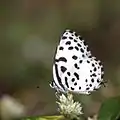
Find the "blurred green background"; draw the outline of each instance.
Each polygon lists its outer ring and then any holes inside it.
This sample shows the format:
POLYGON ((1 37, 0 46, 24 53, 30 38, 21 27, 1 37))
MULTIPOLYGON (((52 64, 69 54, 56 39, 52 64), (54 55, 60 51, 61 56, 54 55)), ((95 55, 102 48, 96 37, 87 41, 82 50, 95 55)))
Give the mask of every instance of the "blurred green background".
POLYGON ((25 106, 26 110, 26 116, 43 115, 49 115, 57 113, 57 108, 56 104, 55 91, 49 87, 49 83, 51 82, 52 78, 52 68, 53 58, 56 46, 57 45, 61 35, 66 28, 71 29, 82 35, 89 47, 92 52, 92 54, 102 61, 104 65, 105 73, 104 79, 108 81, 108 82, 105 88, 103 87, 98 91, 89 96, 83 95, 76 95, 76 99, 81 101, 85 105, 84 110, 87 115, 91 115, 97 112, 100 106, 102 101, 109 97, 116 96, 120 94, 120 33, 120 0, 109 1, 111 0, 0 0, 0 61, 0 95, 1 99, 4 95, 8 95, 18 100, 25 106))

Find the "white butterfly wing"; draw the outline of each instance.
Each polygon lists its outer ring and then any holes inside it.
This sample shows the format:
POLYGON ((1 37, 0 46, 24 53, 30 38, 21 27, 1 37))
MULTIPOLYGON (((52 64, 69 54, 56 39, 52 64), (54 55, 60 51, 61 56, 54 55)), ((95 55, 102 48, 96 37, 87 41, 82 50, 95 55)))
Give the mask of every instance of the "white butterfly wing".
POLYGON ((66 30, 61 38, 61 39, 56 51, 54 64, 53 67, 53 87, 59 91, 65 92, 70 91, 79 93, 88 94, 92 91, 99 88, 100 86, 101 81, 103 80, 102 78, 103 74, 102 65, 100 65, 98 61, 93 57, 91 57, 91 53, 88 49, 88 47, 89 46, 85 45, 84 40, 74 32, 70 31, 71 30, 66 30), (93 73, 94 72, 96 73, 93 73))
POLYGON ((73 67, 74 70, 74 60, 79 59, 79 58, 83 59, 91 55, 91 53, 88 49, 88 46, 86 45, 84 45, 84 41, 83 40, 82 41, 80 36, 76 35, 76 33, 69 30, 66 30, 63 34, 63 36, 62 36, 59 44, 56 51, 55 57, 55 61, 53 67, 53 76, 55 84, 56 84, 61 91, 64 91, 66 87, 65 80, 64 78, 63 80, 64 74, 65 76, 65 71, 67 70, 69 71, 73 67), (57 70, 57 74, 56 72, 57 70))

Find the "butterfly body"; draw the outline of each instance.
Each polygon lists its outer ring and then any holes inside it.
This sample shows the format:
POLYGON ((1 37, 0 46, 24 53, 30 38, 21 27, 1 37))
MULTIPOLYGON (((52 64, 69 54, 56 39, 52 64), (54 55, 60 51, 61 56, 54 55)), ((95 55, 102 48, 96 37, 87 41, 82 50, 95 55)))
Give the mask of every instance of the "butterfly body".
POLYGON ((55 90, 63 92, 65 93, 69 91, 72 92, 84 94, 89 94, 93 91, 100 88, 101 84, 100 84, 103 80, 103 73, 104 75, 103 67, 100 61, 98 60, 94 57, 92 55, 88 48, 88 45, 86 45, 83 39, 74 32, 69 30, 66 30, 61 38, 55 54, 55 57, 53 67, 53 80, 51 84, 51 87, 57 89, 55 90))

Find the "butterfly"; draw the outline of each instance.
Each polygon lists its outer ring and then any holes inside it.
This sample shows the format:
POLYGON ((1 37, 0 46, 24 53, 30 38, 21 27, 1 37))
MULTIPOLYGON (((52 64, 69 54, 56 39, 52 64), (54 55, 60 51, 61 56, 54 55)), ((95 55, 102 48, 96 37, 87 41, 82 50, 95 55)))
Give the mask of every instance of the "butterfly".
POLYGON ((61 38, 55 52, 53 67, 53 80, 50 86, 60 92, 66 93, 69 92, 77 93, 82 94, 89 94, 94 91, 98 90, 104 82, 103 80, 104 72, 103 66, 101 63, 101 61, 96 59, 96 57, 92 56, 91 52, 82 37, 75 32, 70 30, 65 30, 65 31, 61 37, 61 38))

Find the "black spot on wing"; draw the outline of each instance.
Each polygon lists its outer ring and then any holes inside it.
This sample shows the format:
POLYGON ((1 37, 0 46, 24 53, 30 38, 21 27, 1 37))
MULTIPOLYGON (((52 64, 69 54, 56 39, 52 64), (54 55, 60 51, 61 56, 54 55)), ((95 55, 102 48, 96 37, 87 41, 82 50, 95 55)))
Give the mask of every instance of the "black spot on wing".
POLYGON ((97 83, 100 83, 100 81, 101 80, 97 79, 97 83))
POLYGON ((100 61, 99 63, 100 67, 102 64, 100 61))
POLYGON ((70 37, 68 38, 72 40, 73 38, 74 37, 70 37))
POLYGON ((71 57, 75 60, 79 57, 76 56, 74 55, 71 57))
POLYGON ((74 63, 75 68, 79 69, 78 65, 77 64, 76 62, 75 65, 74 63))
POLYGON ((75 48, 78 52, 79 48, 76 46, 75 47, 75 48))
POLYGON ((84 52, 83 48, 82 47, 81 49, 80 49, 83 54, 84 52))
POLYGON ((92 84, 94 81, 93 77, 91 80, 92 84))
POLYGON ((80 40, 84 40, 83 39, 80 35, 79 38, 80 40))
POLYGON ((97 76, 94 72, 92 75, 92 76, 96 77, 97 76))
POLYGON ((84 61, 80 60, 79 63, 82 63, 84 61))
POLYGON ((73 50, 73 47, 71 46, 67 48, 69 49, 67 50, 73 50))
POLYGON ((89 58, 92 58, 92 55, 89 55, 89 58))
POLYGON ((88 61, 87 59, 87 63, 90 63, 89 59, 88 61))
POLYGON ((82 46, 78 43, 76 44, 80 47, 82 46))
POLYGON ((77 38, 78 34, 75 32, 76 33, 74 33, 77 38))
POLYGON ((74 82, 75 80, 75 78, 72 78, 71 81, 74 82))
POLYGON ((86 90, 89 90, 91 88, 87 87, 86 90))
POLYGON ((88 82, 87 78, 85 81, 86 82, 88 82))
POLYGON ((103 73, 101 76, 102 80, 104 76, 104 75, 103 73))
POLYGON ((67 39, 67 37, 65 36, 63 36, 62 39, 63 40, 67 39))
POLYGON ((67 59, 64 57, 60 57, 59 59, 55 59, 55 62, 64 61, 62 62, 67 62, 67 59))
POLYGON ((96 67, 92 70, 96 71, 97 70, 96 67))
POLYGON ((55 64, 55 73, 59 84, 65 91, 64 85, 63 85, 60 77, 58 71, 58 66, 59 65, 55 64))
POLYGON ((75 71, 74 74, 77 79, 78 80, 79 80, 79 76, 75 71))
POLYGON ((92 66, 94 67, 95 66, 92 62, 92 66))
POLYGON ((67 69, 66 67, 62 66, 61 67, 61 71, 64 73, 67 69))
POLYGON ((72 42, 68 41, 67 40, 66 45, 70 45, 71 43, 72 42))
POLYGON ((89 48, 87 46, 87 52, 89 52, 89 48))
POLYGON ((79 87, 79 91, 81 88, 82 87, 79 87))
POLYGON ((61 47, 59 47, 59 50, 63 50, 64 49, 61 45, 61 47))
POLYGON ((101 71, 104 71, 103 65, 101 68, 101 71))
POLYGON ((71 86, 71 90, 74 90, 73 86, 72 88, 71 86))
POLYGON ((67 77, 65 77, 65 83, 68 88, 69 88, 68 81, 67 77))
POLYGON ((84 42, 85 47, 87 45, 85 41, 84 42))
POLYGON ((77 83, 77 82, 75 82, 74 84, 76 87, 77 83))
POLYGON ((82 57, 84 58, 85 56, 83 53, 82 57))
POLYGON ((76 42, 78 41, 74 39, 74 42, 76 42))
POLYGON ((71 75, 70 72, 67 72, 67 75, 70 76, 71 75))
POLYGON ((92 84, 89 84, 90 87, 92 87, 92 84))

